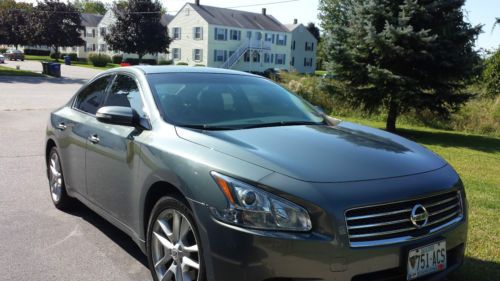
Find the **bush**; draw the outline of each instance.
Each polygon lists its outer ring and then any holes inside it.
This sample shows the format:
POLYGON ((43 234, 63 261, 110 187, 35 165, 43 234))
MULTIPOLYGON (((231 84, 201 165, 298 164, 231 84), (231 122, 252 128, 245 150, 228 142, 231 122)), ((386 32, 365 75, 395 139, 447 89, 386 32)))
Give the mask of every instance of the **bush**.
POLYGON ((123 59, 123 56, 121 55, 113 55, 112 57, 112 61, 114 64, 118 64, 122 63, 123 59))
POLYGON ((74 62, 78 61, 78 57, 77 53, 66 53, 68 54, 64 54, 70 57, 71 61, 76 61, 74 62))
POLYGON ((185 62, 179 62, 175 65, 182 66, 186 66, 189 64, 185 62))
POLYGON ((56 59, 58 59, 62 58, 62 54, 60 53, 51 53, 50 56, 50 58, 58 60, 56 59))
POLYGON ((24 49, 24 54, 26 55, 43 56, 49 56, 51 52, 50 50, 40 50, 32 49, 26 48, 28 49, 24 49))
POLYGON ((104 67, 109 63, 111 63, 111 59, 109 55, 105 54, 96 53, 92 53, 88 55, 88 60, 93 66, 100 67, 104 67))
POLYGON ((486 93, 486 95, 493 98, 500 95, 500 47, 496 52, 486 59, 485 63, 485 67, 483 73, 483 80, 484 86, 486 93))
POLYGON ((173 65, 173 60, 160 60, 158 63, 158 65, 173 65))
MULTIPOLYGON (((135 58, 127 58, 122 62, 126 62, 132 65, 138 65, 139 63, 139 59, 135 58)), ((142 59, 141 64, 156 65, 157 63, 158 62, 154 59, 142 59)))
POLYGON ((196 64, 193 66, 198 67, 205 67, 205 65, 203 64, 196 64))
POLYGON ((0 48, 0 54, 4 54, 7 50, 7 48, 0 48))

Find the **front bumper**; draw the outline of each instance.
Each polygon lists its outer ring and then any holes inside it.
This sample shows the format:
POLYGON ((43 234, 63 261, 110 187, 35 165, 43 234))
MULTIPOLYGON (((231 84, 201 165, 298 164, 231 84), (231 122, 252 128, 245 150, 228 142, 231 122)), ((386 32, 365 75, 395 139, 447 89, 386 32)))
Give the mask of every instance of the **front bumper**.
POLYGON ((406 280, 406 258, 409 250, 439 240, 446 239, 448 254, 447 270, 418 280, 438 280, 457 268, 462 264, 467 233, 467 216, 460 222, 448 228, 427 237, 409 242, 391 245, 366 248, 351 248, 347 244, 320 234, 294 234, 278 232, 265 232, 245 229, 225 224, 214 219, 205 205, 193 202, 194 211, 200 224, 199 230, 202 241, 204 259, 206 263, 207 278, 211 281, 230 281, 239 280, 244 281, 335 280, 344 281, 383 280, 406 280))

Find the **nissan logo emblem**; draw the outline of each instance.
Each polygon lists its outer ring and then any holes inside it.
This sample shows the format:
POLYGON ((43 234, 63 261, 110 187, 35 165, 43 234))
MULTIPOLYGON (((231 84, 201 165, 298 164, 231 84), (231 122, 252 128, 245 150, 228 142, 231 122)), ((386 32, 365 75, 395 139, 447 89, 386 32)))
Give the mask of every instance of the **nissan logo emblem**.
POLYGON ((429 216, 428 212, 423 205, 418 204, 413 207, 413 208, 411 212, 411 216, 410 219, 414 226, 415 226, 420 229, 421 228, 426 226, 428 222, 429 216))

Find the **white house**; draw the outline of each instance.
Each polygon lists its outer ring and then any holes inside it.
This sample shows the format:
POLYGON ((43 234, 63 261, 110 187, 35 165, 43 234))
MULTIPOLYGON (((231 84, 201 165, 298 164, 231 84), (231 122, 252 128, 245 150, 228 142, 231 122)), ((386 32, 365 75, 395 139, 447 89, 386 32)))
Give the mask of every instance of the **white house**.
POLYGON ((299 24, 295 19, 293 24, 287 24, 286 26, 291 33, 291 52, 290 65, 291 69, 301 73, 313 73, 316 68, 316 60, 317 40, 307 29, 303 24, 299 24))
POLYGON ((266 13, 266 9, 262 9, 262 13, 254 13, 230 9, 201 5, 199 0, 194 3, 186 3, 169 24, 169 35, 173 38, 167 58, 173 59, 175 63, 182 62, 192 66, 197 65, 235 69, 245 71, 256 71, 261 72, 269 68, 290 69, 291 41, 291 32, 274 17, 266 13))
POLYGON ((81 16, 81 22, 84 29, 82 32, 81 37, 85 42, 83 46, 67 47, 60 48, 60 52, 71 53, 77 53, 79 58, 86 58, 90 52, 96 52, 98 48, 98 38, 99 40, 98 25, 104 16, 96 14, 90 14, 82 13, 81 16))

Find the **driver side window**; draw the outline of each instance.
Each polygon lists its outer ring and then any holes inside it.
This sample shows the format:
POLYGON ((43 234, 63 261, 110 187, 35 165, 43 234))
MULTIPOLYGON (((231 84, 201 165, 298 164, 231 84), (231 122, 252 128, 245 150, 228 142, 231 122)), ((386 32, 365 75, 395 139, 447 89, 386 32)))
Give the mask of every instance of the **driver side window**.
POLYGON ((95 115, 102 102, 104 99, 106 90, 113 77, 114 76, 110 75, 98 79, 93 82, 80 92, 76 98, 74 105, 74 109, 75 108, 79 110, 90 114, 95 115))
POLYGON ((134 109, 140 116, 143 116, 143 105, 140 94, 139 88, 133 77, 126 75, 119 74, 116 78, 112 85, 107 98, 105 102, 104 101, 104 106, 115 106, 130 107, 134 109))

